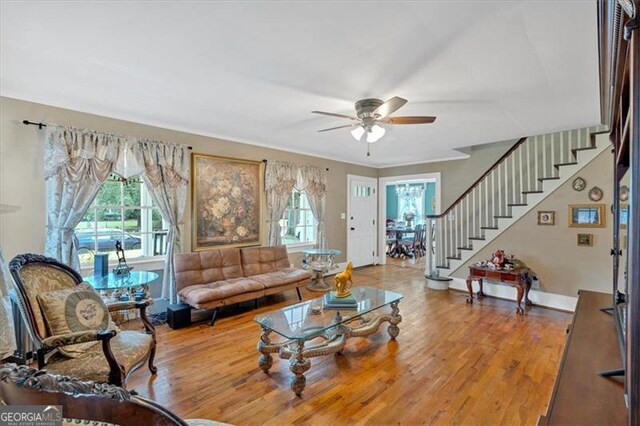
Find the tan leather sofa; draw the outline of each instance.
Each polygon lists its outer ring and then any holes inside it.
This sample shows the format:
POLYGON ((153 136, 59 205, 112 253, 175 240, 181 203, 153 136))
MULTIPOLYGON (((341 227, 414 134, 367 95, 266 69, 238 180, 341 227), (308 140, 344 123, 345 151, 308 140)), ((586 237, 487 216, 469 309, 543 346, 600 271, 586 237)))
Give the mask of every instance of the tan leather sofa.
POLYGON ((215 320, 216 308, 222 306, 259 298, 268 295, 292 289, 296 289, 300 299, 299 287, 307 284, 311 276, 309 272, 300 268, 291 267, 285 246, 272 247, 229 248, 174 255, 175 277, 178 294, 184 302, 198 309, 214 309, 211 325, 215 320))

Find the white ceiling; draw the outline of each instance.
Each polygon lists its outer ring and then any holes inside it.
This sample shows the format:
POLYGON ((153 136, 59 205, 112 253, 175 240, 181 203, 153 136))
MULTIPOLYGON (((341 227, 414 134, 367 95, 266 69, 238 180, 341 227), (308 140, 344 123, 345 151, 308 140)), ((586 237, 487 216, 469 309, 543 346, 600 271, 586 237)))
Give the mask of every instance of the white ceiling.
POLYGON ((1 5, 1 68, 0 91, 2 95, 148 124, 379 167, 465 156, 454 149, 559 130, 599 124, 596 1, 506 1, 352 2, 5 2, 1 5), (366 157, 366 144, 355 142, 347 129, 317 134, 320 129, 348 123, 339 119, 309 114, 314 109, 353 115, 353 102, 364 97, 389 98, 397 94, 410 102, 394 115, 437 115, 434 125, 394 126, 390 133, 371 147, 371 157, 366 157))

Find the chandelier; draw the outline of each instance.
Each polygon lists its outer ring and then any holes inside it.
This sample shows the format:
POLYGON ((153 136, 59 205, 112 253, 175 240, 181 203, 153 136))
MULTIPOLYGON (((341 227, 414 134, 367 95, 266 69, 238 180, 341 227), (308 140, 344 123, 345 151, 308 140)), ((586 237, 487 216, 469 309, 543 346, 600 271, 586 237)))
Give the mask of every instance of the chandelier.
POLYGON ((420 196, 424 193, 425 189, 425 184, 414 185, 416 184, 412 185, 408 184, 402 185, 396 185, 396 193, 398 196, 411 197, 415 198, 420 196))

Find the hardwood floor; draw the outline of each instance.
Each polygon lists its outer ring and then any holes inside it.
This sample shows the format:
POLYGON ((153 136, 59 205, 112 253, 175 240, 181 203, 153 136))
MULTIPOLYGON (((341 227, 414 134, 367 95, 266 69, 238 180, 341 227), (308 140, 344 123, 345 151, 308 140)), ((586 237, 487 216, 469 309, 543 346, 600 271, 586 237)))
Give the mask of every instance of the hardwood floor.
MULTIPOLYGON (((521 316, 516 315, 513 302, 487 298, 471 306, 466 305, 464 293, 435 291, 426 288, 421 266, 408 261, 397 261, 387 265, 354 270, 354 284, 377 286, 402 293, 400 334, 396 342, 389 340, 385 327, 368 339, 356 338, 348 342, 343 354, 311 359, 312 366, 307 375, 307 386, 301 398, 290 391, 288 362, 274 355, 274 364, 268 376, 258 368, 257 342, 261 330, 253 321, 254 315, 297 302, 294 291, 261 299, 258 311, 249 303, 219 316, 213 329, 203 322, 181 330, 173 330, 165 325, 158 327, 157 377, 153 378, 142 368, 130 378, 128 387, 166 406, 184 418, 207 418, 234 424, 310 424, 327 425, 350 424, 535 424, 539 415, 545 412, 563 349, 566 328, 572 317, 568 314, 534 307, 521 316)), ((304 299, 316 297, 317 293, 303 291, 304 299)))

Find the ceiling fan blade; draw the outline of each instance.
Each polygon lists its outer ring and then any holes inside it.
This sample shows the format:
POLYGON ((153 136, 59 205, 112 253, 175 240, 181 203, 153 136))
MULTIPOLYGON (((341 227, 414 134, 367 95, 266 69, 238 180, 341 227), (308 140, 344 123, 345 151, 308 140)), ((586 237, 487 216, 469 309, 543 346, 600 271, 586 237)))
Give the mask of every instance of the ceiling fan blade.
POLYGON ((359 123, 353 123, 355 124, 351 124, 334 127, 320 130, 317 131, 319 132, 324 132, 338 129, 352 127, 359 125, 361 124, 359 123))
POLYGON ((389 117, 376 120, 384 123, 395 124, 424 124, 433 123, 437 118, 433 116, 400 116, 398 117, 389 117))
POLYGON ((396 111, 400 108, 407 103, 407 100, 396 96, 388 100, 381 105, 375 110, 374 110, 372 114, 373 116, 386 117, 396 111))
POLYGON ((360 120, 356 117, 354 117, 346 115, 334 113, 319 111, 311 111, 311 113, 319 114, 329 116, 343 118, 345 118, 353 120, 360 120))

